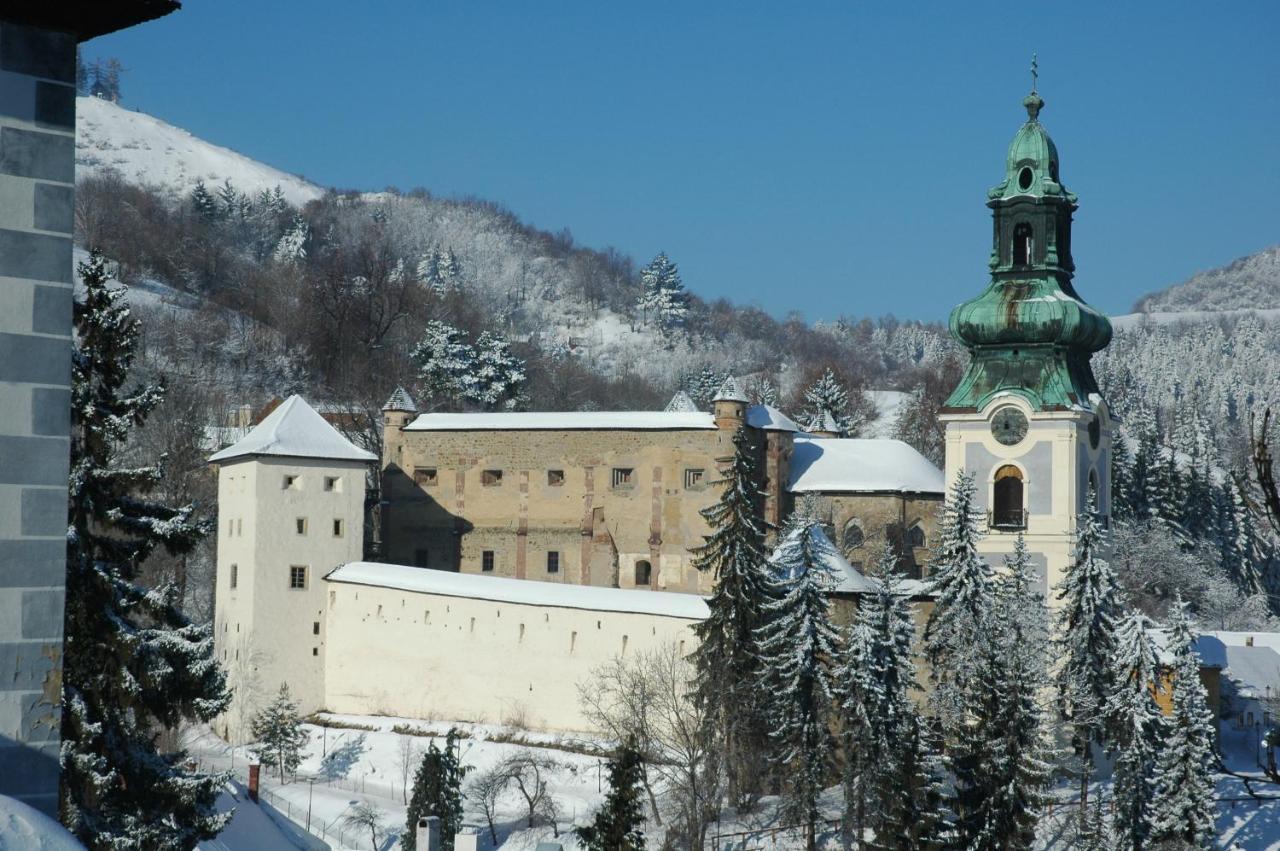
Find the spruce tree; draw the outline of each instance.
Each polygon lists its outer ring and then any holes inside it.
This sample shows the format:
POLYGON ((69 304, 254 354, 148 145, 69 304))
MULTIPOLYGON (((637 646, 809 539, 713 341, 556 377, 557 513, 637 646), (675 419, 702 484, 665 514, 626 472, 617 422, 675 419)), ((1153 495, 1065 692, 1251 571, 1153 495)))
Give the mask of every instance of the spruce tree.
POLYGON ((653 320, 664 333, 683 323, 688 311, 688 297, 676 265, 664 252, 660 252, 640 273, 641 294, 636 305, 641 310, 644 321, 653 320))
POLYGON ((835 685, 832 664, 837 652, 838 636, 830 621, 826 590, 835 583, 827 563, 838 555, 815 518, 802 508, 788 525, 771 560, 774 576, 770 578, 773 600, 763 606, 766 620, 757 630, 760 656, 759 691, 767 708, 775 764, 785 779, 781 817, 788 823, 805 825, 808 848, 815 847, 815 824, 819 816, 818 801, 830 772, 834 747, 830 724, 835 685))
POLYGON ((434 320, 427 322, 422 338, 409 355, 418 368, 418 375, 425 395, 435 407, 458 407, 469 391, 476 366, 476 355, 468 340, 465 332, 444 322, 434 320))
POLYGON ((251 725, 252 734, 259 746, 261 756, 264 764, 277 770, 281 783, 285 782, 286 773, 293 775, 302 759, 302 749, 308 741, 308 735, 298 711, 297 703, 293 700, 287 683, 282 683, 275 699, 256 714, 251 725))
POLYGON ((1213 844, 1216 814, 1213 775, 1216 762, 1214 721, 1199 674, 1199 661, 1194 648, 1196 634, 1185 603, 1179 599, 1171 609, 1166 650, 1171 659, 1172 712, 1166 724, 1167 731, 1156 759, 1155 796, 1151 815, 1152 839, 1156 841, 1181 842, 1188 848, 1209 849, 1213 844))
POLYGON ((1093 747, 1104 740, 1105 726, 1102 712, 1113 690, 1112 659, 1119 606, 1114 576, 1110 565, 1102 556, 1106 544, 1105 533, 1091 503, 1089 510, 1078 517, 1074 556, 1055 592, 1060 606, 1057 615, 1057 656, 1060 661, 1055 683, 1060 716, 1070 724, 1072 746, 1081 761, 1081 820, 1087 817, 1088 786, 1093 770, 1093 747))
POLYGON ((164 396, 162 383, 127 387, 140 327, 124 302, 124 288, 108 289, 105 262, 96 250, 79 268, 86 294, 74 303, 75 348, 72 361, 71 434, 61 761, 62 771, 61 821, 90 849, 187 849, 216 835, 228 818, 215 812, 214 803, 226 776, 190 770, 184 752, 159 752, 156 733, 190 721, 209 721, 229 705, 224 675, 214 658, 210 630, 188 622, 172 587, 149 589, 138 585, 140 567, 158 546, 176 554, 189 552, 210 530, 209 522, 196 519, 193 505, 172 508, 146 500, 164 476, 160 465, 123 464, 121 454, 132 428, 142 425, 164 396))
POLYGON ((1152 622, 1142 613, 1135 610, 1128 613, 1118 625, 1112 664, 1113 689, 1105 707, 1106 718, 1112 731, 1111 749, 1116 756, 1113 778, 1114 809, 1113 826, 1115 848, 1119 851, 1141 851, 1150 846, 1155 787, 1154 775, 1158 743, 1163 734, 1163 718, 1154 696, 1156 686, 1156 653, 1149 631, 1152 622))
POLYGON ((440 750, 432 740, 415 774, 412 793, 407 811, 406 830, 400 842, 405 851, 416 851, 416 826, 421 818, 435 816, 440 819, 441 842, 445 851, 452 851, 457 833, 462 826, 463 810, 462 784, 467 769, 460 765, 458 754, 458 730, 451 727, 446 737, 444 749, 440 750))
POLYGON ((931 667, 930 677, 934 685, 931 702, 945 729, 958 731, 969 709, 968 701, 982 690, 977 678, 978 653, 986 632, 986 621, 993 602, 992 569, 977 552, 980 513, 975 504, 975 488, 973 476, 961 469, 943 506, 939 532, 941 541, 934 553, 929 589, 935 601, 924 630, 924 653, 931 667))
POLYGON ((474 365, 469 375, 469 387, 467 393, 470 399, 489 409, 513 410, 519 406, 522 400, 521 392, 526 380, 525 362, 510 352, 508 342, 498 334, 486 331, 477 338, 474 350, 474 365))
POLYGON ((208 223, 216 220, 219 214, 217 201, 209 191, 202 180, 197 180, 190 197, 192 207, 198 216, 208 223))
POLYGON ((643 810, 642 759, 634 739, 630 739, 621 745, 609 765, 609 791, 601 808, 597 813, 592 825, 581 828, 578 832, 588 851, 644 851, 645 841, 642 829, 645 821, 643 810))
POLYGON ((764 607, 770 598, 764 551, 765 525, 760 512, 761 495, 757 488, 756 449, 746 428, 741 428, 734 436, 735 455, 724 474, 720 499, 700 512, 713 531, 694 552, 694 564, 700 571, 711 574, 716 584, 707 602, 709 616, 694 627, 701 643, 691 656, 696 672, 692 696, 709 726, 708 734, 725 768, 731 802, 740 807, 748 805, 760 789, 759 756, 767 746, 767 726, 758 692, 760 649, 756 631, 766 618, 764 607))
POLYGON ((806 425, 810 430, 821 430, 822 424, 827 417, 836 424, 840 436, 848 436, 852 422, 849 393, 831 369, 827 368, 822 375, 804 391, 804 398, 807 406, 803 414, 806 425))

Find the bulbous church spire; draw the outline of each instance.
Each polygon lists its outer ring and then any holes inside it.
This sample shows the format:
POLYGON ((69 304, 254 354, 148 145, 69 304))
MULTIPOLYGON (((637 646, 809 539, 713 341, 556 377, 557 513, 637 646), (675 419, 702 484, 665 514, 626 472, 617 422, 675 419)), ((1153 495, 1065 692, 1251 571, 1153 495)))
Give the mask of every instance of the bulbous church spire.
POLYGON ((1109 320, 1080 299, 1073 286, 1074 264, 1071 253, 1071 225, 1078 198, 1062 184, 1058 149, 1038 119, 1045 103, 1034 88, 1023 101, 1028 117, 1009 145, 1004 179, 988 191, 987 204, 993 215, 993 240, 990 260, 991 280, 983 293, 955 308, 950 317, 951 333, 971 352, 969 370, 946 404, 951 411, 979 410, 997 393, 1012 392, 1023 396, 1038 411, 1091 405, 1090 396, 1099 392, 1090 365, 1090 354, 1105 347, 1112 338, 1109 320))

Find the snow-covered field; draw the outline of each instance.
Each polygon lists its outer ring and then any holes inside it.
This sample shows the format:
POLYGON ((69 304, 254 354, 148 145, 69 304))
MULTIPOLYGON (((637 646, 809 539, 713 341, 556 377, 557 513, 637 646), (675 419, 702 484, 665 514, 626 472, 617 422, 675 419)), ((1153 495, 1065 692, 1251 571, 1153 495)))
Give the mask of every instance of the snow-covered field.
MULTIPOLYGON (((335 849, 369 849, 369 836, 342 827, 342 818, 357 802, 371 803, 385 814, 389 833, 379 842, 379 851, 393 851, 406 817, 404 758, 406 747, 411 755, 408 783, 421 755, 431 740, 441 747, 449 722, 370 716, 324 715, 334 727, 307 726, 311 739, 297 779, 283 785, 264 772, 264 803, 270 812, 227 794, 219 805, 237 807, 237 816, 225 834, 199 850, 283 851, 291 847, 306 848, 307 835, 277 823, 283 817, 305 826, 335 849)), ((568 850, 578 847, 570 831, 589 822, 607 790, 605 759, 591 753, 602 744, 590 738, 526 732, 496 725, 455 724, 463 735, 460 746, 461 762, 474 775, 524 747, 555 760, 557 766, 548 776, 549 789, 556 803, 558 839, 568 850)), ((1280 851, 1280 787, 1263 783, 1250 784, 1263 801, 1253 798, 1242 779, 1223 775, 1217 786, 1220 799, 1219 840, 1221 848, 1242 851, 1280 851)), ((554 839, 550 825, 526 826, 520 796, 510 789, 501 802, 495 826, 497 842, 492 842, 482 811, 470 800, 465 805, 464 824, 480 833, 480 848, 508 851, 532 851, 538 842, 554 839)), ((766 797, 757 812, 739 817, 727 811, 712 833, 720 833, 722 849, 767 847, 779 851, 804 848, 798 833, 777 830, 775 800, 766 797)), ((232 749, 206 729, 186 742, 194 757, 216 768, 234 767, 237 776, 244 777, 249 753, 245 748, 232 749)), ((1075 788, 1057 789, 1060 802, 1042 822, 1041 849, 1067 851, 1074 808, 1069 802, 1075 788)), ((1223 726, 1223 746, 1228 767, 1237 772, 1258 776, 1255 733, 1223 726)), ((834 821, 840 812, 840 793, 834 788, 824 795, 824 816, 834 821)), ((833 851, 841 846, 833 824, 821 833, 819 847, 833 851)), ((662 828, 652 824, 645 827, 650 847, 659 847, 662 828)), ((1097 786, 1092 794, 1110 797, 1109 783, 1097 786)))

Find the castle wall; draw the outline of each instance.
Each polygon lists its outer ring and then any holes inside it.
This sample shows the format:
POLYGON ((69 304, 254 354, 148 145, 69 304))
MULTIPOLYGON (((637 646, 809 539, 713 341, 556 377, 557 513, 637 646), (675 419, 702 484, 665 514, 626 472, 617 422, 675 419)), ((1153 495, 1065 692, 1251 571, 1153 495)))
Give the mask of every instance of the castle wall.
MULTIPOLYGON (((490 723, 514 722, 532 729, 578 731, 590 728, 579 707, 578 686, 588 680, 592 670, 613 660, 674 644, 690 653, 698 643, 692 629, 698 618, 464 597, 328 581, 326 613, 329 642, 342 650, 326 656, 326 708, 335 712, 446 719, 490 723)), ((616 600, 644 592, 610 590, 616 600)))
POLYGON ((818 506, 823 522, 830 524, 832 541, 853 566, 863 572, 871 570, 878 562, 886 542, 891 542, 897 552, 902 553, 898 566, 907 578, 923 578, 929 559, 929 547, 935 546, 938 516, 942 506, 942 496, 923 494, 843 494, 833 493, 819 496, 818 506), (848 535, 850 521, 855 521, 864 535, 861 547, 851 548, 848 535), (915 538, 910 532, 918 525, 921 537, 915 538), (914 540, 919 546, 909 546, 914 540))
MULTIPOLYGON (((709 529, 698 512, 717 499, 717 459, 733 454, 731 430, 405 431, 388 427, 383 475, 384 525, 388 560, 472 573, 485 572, 484 552, 492 552, 493 575, 557 582, 628 588, 636 587, 636 562, 650 562, 652 588, 705 593, 707 580, 692 567, 689 550, 701 544, 709 529), (630 482, 614 486, 614 470, 632 470, 630 482), (558 553, 558 571, 548 570, 549 552, 558 553), (702 471, 699 482, 688 482, 691 471, 702 471), (551 471, 562 471, 563 480, 553 484, 551 471), (502 471, 497 483, 487 470, 502 471)), ((777 493, 785 478, 771 477, 769 504, 781 507, 786 497, 777 493)), ((774 446, 769 468, 785 472, 785 459, 774 446)), ((762 463, 767 450, 761 440, 762 463)))

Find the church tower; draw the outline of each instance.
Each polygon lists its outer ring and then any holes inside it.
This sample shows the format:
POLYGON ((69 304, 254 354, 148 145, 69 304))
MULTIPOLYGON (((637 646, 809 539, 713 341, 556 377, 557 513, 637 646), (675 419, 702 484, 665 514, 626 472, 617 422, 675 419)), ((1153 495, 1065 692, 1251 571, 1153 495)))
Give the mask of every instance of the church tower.
POLYGON ((986 511, 987 531, 979 549, 997 568, 1023 533, 1048 597, 1072 558, 1077 516, 1087 508, 1093 491, 1102 517, 1109 517, 1112 423, 1090 367, 1090 356, 1110 343, 1111 327, 1107 318, 1084 302, 1074 289, 1071 231, 1077 198, 1061 182, 1059 152, 1038 118, 1045 104, 1034 88, 1023 101, 1028 117, 1009 146, 1004 179, 987 193, 994 222, 989 284, 981 294, 955 308, 950 317, 951 333, 971 354, 969 368, 940 413, 946 429, 946 472, 949 485, 963 469, 975 478, 978 505, 986 511))

